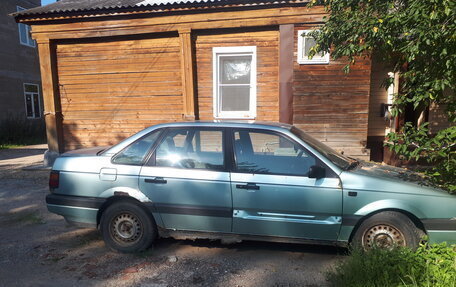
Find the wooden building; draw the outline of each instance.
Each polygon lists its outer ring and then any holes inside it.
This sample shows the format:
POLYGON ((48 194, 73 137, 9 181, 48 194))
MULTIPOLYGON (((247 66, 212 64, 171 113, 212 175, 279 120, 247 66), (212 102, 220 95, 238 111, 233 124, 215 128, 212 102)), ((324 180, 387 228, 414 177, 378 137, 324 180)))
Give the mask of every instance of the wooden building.
POLYGON ((332 147, 354 157, 369 159, 370 151, 367 147, 369 122, 379 121, 374 128, 386 127, 378 104, 369 108, 371 93, 383 98, 386 91, 378 85, 372 86, 374 72, 370 58, 359 58, 349 74, 341 71, 346 62, 333 60, 327 55, 318 55, 310 60, 306 54, 314 40, 300 36, 305 31, 318 28, 326 14, 322 7, 307 8, 307 1, 295 0, 272 1, 266 0, 216 0, 208 1, 186 0, 124 0, 82 1, 63 0, 52 4, 24 11, 15 14, 16 21, 32 26, 32 35, 38 45, 40 60, 49 149, 57 153, 76 148, 112 144, 150 125, 167 121, 230 119, 245 120, 278 121, 294 124, 332 147))

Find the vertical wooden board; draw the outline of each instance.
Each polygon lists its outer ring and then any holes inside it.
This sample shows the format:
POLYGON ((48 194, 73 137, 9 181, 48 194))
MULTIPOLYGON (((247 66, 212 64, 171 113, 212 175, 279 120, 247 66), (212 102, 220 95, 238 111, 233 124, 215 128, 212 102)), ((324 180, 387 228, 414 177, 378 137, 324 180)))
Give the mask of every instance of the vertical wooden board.
POLYGON ((297 64, 297 55, 298 30, 306 30, 315 28, 316 26, 296 25, 294 35, 295 39, 294 56, 293 95, 293 123, 316 138, 324 142, 337 150, 346 152, 345 154, 368 160, 369 152, 365 147, 367 139, 368 125, 369 102, 371 63, 369 58, 359 58, 349 74, 345 74, 342 69, 346 63, 343 59, 336 61, 331 59, 329 64, 297 64))
POLYGON ((183 109, 178 37, 164 38, 106 41, 94 43, 88 43, 58 44, 57 49, 57 64, 59 80, 59 90, 62 107, 64 139, 65 150, 100 145, 111 145, 151 125, 163 122, 176 121, 181 119, 183 109))
POLYGON ((253 46, 257 46, 257 116, 256 120, 269 121, 279 121, 279 82, 278 80, 279 34, 278 30, 260 30, 256 31, 251 29, 243 31, 239 29, 235 31, 210 33, 200 33, 196 35, 196 56, 197 78, 197 99, 199 115, 199 119, 204 120, 214 120, 213 105, 213 66, 212 51, 213 47, 224 47, 253 46))
POLYGON ((385 137, 385 130, 389 127, 389 123, 384 117, 380 115, 381 109, 381 104, 388 104, 388 94, 387 90, 382 85, 383 81, 388 77, 388 73, 393 69, 387 67, 377 59, 374 58, 372 62, 371 86, 370 89, 369 114, 368 132, 368 136, 373 137, 385 137))

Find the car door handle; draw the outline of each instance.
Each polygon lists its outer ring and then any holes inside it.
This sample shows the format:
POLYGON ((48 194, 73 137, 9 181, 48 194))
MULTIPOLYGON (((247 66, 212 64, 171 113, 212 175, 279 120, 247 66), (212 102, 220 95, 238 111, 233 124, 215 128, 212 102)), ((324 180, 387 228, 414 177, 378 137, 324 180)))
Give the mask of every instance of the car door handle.
POLYGON ((161 177, 157 177, 153 179, 147 178, 144 180, 146 183, 164 184, 168 183, 166 182, 168 181, 161 177))
POLYGON ((237 183, 236 188, 240 189, 253 190, 258 190, 261 188, 254 183, 248 183, 244 185, 238 184, 237 183))

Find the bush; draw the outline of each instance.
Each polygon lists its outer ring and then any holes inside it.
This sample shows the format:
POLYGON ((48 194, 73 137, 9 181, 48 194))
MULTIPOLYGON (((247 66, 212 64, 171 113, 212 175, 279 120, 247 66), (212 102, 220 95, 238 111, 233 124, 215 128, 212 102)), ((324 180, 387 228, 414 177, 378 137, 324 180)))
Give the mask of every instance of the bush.
POLYGON ((426 244, 420 246, 415 252, 408 248, 401 248, 390 250, 374 249, 366 252, 354 250, 349 258, 341 262, 332 271, 327 274, 327 279, 332 286, 368 287, 373 286, 417 286, 456 287, 456 246, 449 246, 445 243, 428 245, 426 244))
POLYGON ((388 136, 390 143, 386 143, 392 150, 407 160, 423 160, 433 166, 425 171, 426 173, 433 182, 443 188, 448 190, 453 193, 456 193, 456 125, 440 131, 434 135, 430 135, 427 123, 417 128, 410 123, 406 123, 401 133, 390 133, 388 136))
POLYGON ((46 133, 45 124, 43 120, 29 120, 22 116, 9 114, 4 119, 0 120, 0 146, 13 145, 19 145, 38 144, 46 142, 46 133))

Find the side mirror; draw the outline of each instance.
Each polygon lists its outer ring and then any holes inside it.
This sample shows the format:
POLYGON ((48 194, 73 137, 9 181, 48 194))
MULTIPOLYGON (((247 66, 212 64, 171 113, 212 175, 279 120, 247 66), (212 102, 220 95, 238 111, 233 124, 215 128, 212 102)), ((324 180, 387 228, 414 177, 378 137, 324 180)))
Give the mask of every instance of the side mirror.
POLYGON ((308 175, 309 178, 314 178, 318 179, 323 178, 326 176, 326 171, 324 167, 314 165, 310 167, 308 175))

